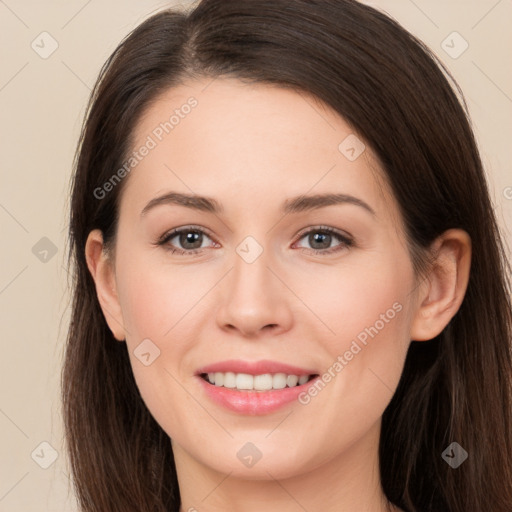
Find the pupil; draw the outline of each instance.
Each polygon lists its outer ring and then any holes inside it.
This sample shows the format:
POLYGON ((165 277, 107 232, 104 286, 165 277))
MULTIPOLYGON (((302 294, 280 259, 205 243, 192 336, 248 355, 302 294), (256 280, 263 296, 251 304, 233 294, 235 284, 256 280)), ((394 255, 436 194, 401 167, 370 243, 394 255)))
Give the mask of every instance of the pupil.
MULTIPOLYGON (((313 241, 313 243, 318 243, 318 241, 321 245, 321 247, 316 247, 312 246, 315 248, 328 248, 330 245, 330 236, 332 236, 328 234, 324 234, 316 233, 312 235, 313 241)), ((311 239, 310 242, 311 244, 311 239)))
POLYGON ((198 248, 202 245, 201 244, 200 242, 198 246, 191 247, 187 247, 186 243, 187 244, 193 244, 199 240, 201 242, 199 239, 201 234, 197 232, 189 232, 185 233, 182 233, 180 238, 180 242, 183 247, 188 248, 198 248))

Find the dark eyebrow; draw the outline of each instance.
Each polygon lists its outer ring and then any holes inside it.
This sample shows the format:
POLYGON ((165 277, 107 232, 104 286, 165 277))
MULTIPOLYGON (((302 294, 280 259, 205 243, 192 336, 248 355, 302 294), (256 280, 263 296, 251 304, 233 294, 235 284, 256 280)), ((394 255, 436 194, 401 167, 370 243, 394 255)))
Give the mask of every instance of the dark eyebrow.
POLYGON ((170 192, 153 199, 145 206, 140 215, 143 216, 151 209, 160 205, 174 204, 183 206, 189 208, 198 210, 217 214, 223 212, 223 208, 219 202, 212 198, 174 192, 170 192))
POLYGON ((373 215, 375 216, 375 211, 367 203, 360 199, 350 195, 344 194, 326 193, 328 194, 302 195, 285 201, 283 208, 283 212, 286 214, 300 212, 324 207, 332 205, 343 204, 352 204, 363 208, 373 215))
MULTIPOLYGON (((363 208, 373 215, 375 215, 375 211, 364 201, 351 195, 327 193, 329 194, 303 195, 289 199, 285 201, 282 208, 282 213, 287 214, 294 213, 321 208, 332 205, 343 204, 352 204, 363 208)), ((153 199, 145 206, 140 215, 143 216, 151 209, 160 205, 176 204, 189 208, 216 214, 220 214, 224 211, 222 206, 219 202, 212 198, 174 192, 170 192, 153 199)))

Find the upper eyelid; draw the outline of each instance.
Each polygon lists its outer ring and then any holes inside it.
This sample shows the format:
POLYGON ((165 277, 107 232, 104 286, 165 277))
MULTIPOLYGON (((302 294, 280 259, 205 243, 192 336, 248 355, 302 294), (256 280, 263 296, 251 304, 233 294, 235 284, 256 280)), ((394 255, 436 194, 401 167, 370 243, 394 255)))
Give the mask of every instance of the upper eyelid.
POLYGON ((330 232, 329 233, 343 238, 352 240, 353 238, 351 235, 341 230, 327 226, 321 225, 310 227, 300 231, 296 236, 299 239, 311 232, 317 231, 321 232, 322 231, 330 232))
POLYGON ((167 240, 172 237, 173 238, 178 235, 182 232, 191 231, 197 231, 207 235, 214 240, 215 238, 207 229, 202 227, 192 225, 188 225, 182 227, 174 228, 167 231, 159 238, 160 241, 167 240))

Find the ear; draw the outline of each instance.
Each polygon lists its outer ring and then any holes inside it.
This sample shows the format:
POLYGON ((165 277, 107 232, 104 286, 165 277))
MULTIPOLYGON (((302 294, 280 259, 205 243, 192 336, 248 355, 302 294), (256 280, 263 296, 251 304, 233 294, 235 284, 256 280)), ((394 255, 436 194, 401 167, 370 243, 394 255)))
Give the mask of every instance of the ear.
POLYGON ((118 298, 116 288, 114 266, 107 255, 103 245, 103 236, 101 231, 97 229, 90 232, 86 241, 85 254, 88 267, 91 274, 95 282, 97 295, 102 310, 107 323, 115 338, 119 341, 125 341, 125 332, 121 308, 118 298))
POLYGON ((431 246, 433 261, 427 277, 419 289, 417 310, 413 319, 410 336, 413 341, 423 341, 430 340, 440 334, 459 309, 466 291, 469 278, 471 255, 471 239, 465 231, 458 229, 449 229, 436 239, 431 246))

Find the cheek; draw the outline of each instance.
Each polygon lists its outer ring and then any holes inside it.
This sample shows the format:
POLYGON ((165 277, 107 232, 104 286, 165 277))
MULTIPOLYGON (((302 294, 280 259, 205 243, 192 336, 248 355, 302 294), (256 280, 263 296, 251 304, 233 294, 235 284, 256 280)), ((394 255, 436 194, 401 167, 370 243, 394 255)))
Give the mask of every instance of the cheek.
POLYGON ((331 392, 347 401, 354 399, 352 411, 362 411, 366 408, 357 402, 364 396, 368 406, 381 410, 390 399, 399 381, 410 340, 409 335, 411 320, 410 304, 414 280, 412 267, 406 254, 377 254, 371 261, 361 259, 355 264, 340 266, 339 270, 331 273, 328 279, 320 276, 319 281, 329 284, 321 290, 317 288, 309 288, 315 291, 309 295, 309 303, 331 332, 330 335, 323 326, 322 344, 324 371, 330 375, 324 374, 331 392))
MULTIPOLYGON (((391 334, 402 332, 409 321, 406 307, 410 300, 414 281, 412 268, 408 259, 399 255, 390 253, 361 258, 355 263, 340 264, 339 269, 328 268, 323 270, 326 276, 316 275, 316 283, 325 283, 322 287, 314 286, 312 281, 308 285, 308 303, 331 331, 332 336, 322 336, 330 353, 345 348, 346 343, 356 339, 364 346, 364 343, 379 336, 383 341, 398 342, 391 334)), ((306 287, 302 293, 306 293, 306 287)))
POLYGON ((377 261, 362 261, 356 265, 347 265, 331 275, 329 280, 319 279, 329 284, 322 294, 317 291, 309 296, 319 316, 335 334, 327 332, 324 326, 316 332, 325 332, 318 340, 318 349, 322 351, 323 369, 318 385, 308 389, 308 393, 299 398, 308 413, 303 420, 310 429, 316 429, 319 434, 311 441, 313 450, 320 458, 328 459, 332 452, 341 451, 376 424, 391 400, 400 379, 409 343, 409 328, 411 320, 410 301, 414 279, 409 260, 395 255, 386 256, 382 254, 377 261), (320 423, 313 418, 308 426, 308 417, 315 418, 321 415, 323 419, 320 423), (324 438, 333 439, 329 447, 325 447, 324 438), (339 425, 343 425, 343 435, 338 435, 339 425))
MULTIPOLYGON (((118 271, 119 281, 119 296, 125 324, 133 343, 142 338, 148 338, 162 341, 171 337, 184 325, 188 323, 189 315, 194 315, 194 310, 199 304, 211 285, 206 279, 198 279, 198 272, 191 267, 179 266, 168 266, 152 263, 151 258, 134 256, 120 263, 118 271)), ((180 345, 178 338, 176 347, 180 345)))
MULTIPOLYGON (((211 286, 206 280, 194 278, 194 271, 190 269, 152 264, 147 255, 139 256, 134 251, 130 256, 125 258, 117 264, 118 289, 124 323, 127 328, 126 344, 130 354, 130 359, 134 377, 143 400, 153 416, 169 435, 174 435, 180 431, 184 412, 189 410, 199 414, 196 403, 184 389, 182 383, 187 377, 187 354, 199 338, 197 331, 199 323, 194 321, 194 316, 197 312, 198 302, 211 286), (158 353, 157 357, 147 366, 140 361, 136 354, 140 354, 141 343, 145 343, 151 359, 158 353), (152 344, 157 347, 156 353, 152 344)), ((187 428, 192 433, 194 429, 187 421, 187 428)))

